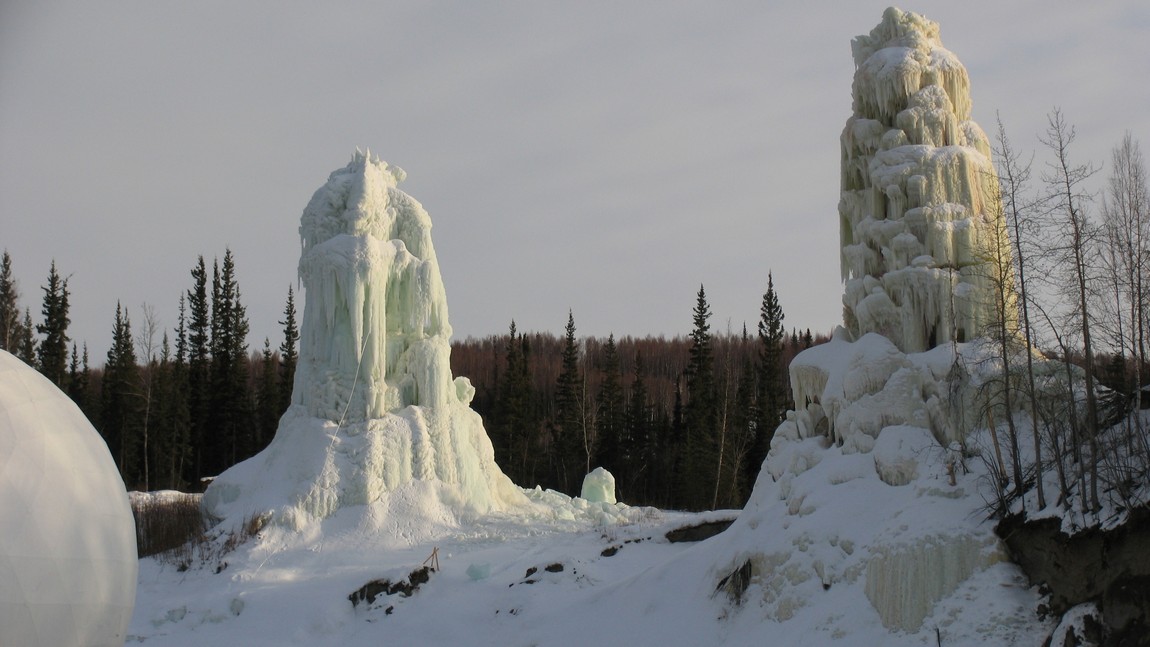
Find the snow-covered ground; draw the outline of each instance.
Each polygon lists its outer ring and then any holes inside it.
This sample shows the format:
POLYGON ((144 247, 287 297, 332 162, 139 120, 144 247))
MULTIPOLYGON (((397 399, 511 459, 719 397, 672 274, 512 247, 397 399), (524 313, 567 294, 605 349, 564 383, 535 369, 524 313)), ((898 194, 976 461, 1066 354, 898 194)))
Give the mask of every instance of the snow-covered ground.
POLYGON ((645 509, 637 511, 636 522, 602 527, 588 520, 530 520, 496 515, 466 526, 445 529, 431 538, 421 528, 418 541, 361 530, 356 509, 338 512, 309 535, 271 527, 228 554, 213 554, 184 571, 162 557, 141 560, 140 589, 128 640, 160 645, 242 644, 247 645, 375 645, 380 644, 475 645, 581 644, 593 634, 609 642, 632 642, 641 638, 647 625, 674 620, 672 610, 647 603, 647 608, 631 608, 635 622, 614 622, 606 627, 585 613, 601 607, 604 595, 657 566, 675 562, 698 545, 668 542, 664 535, 668 529, 711 518, 730 518, 735 512, 694 515, 645 509), (404 579, 437 549, 440 569, 410 597, 381 595, 373 604, 352 605, 347 596, 374 578, 404 579), (608 548, 615 548, 614 556, 603 556, 608 548))
MULTIPOLYGON (((129 644, 170 645, 240 644, 247 645, 584 645, 589 644, 746 645, 1040 645, 1053 626, 1035 617, 1038 595, 1015 566, 1005 561, 984 514, 978 462, 952 486, 944 467, 926 458, 912 482, 892 487, 880 479, 873 454, 847 454, 815 438, 804 440, 809 469, 774 480, 765 469, 746 511, 688 513, 622 507, 610 523, 585 511, 598 505, 556 496, 547 506, 573 513, 548 517, 494 513, 471 522, 428 523, 432 510, 410 527, 381 530, 353 506, 299 532, 271 524, 226 554, 218 543, 184 570, 164 558, 141 559, 137 605, 129 630, 129 644), (354 607, 347 596, 373 579, 403 580, 437 550, 440 569, 410 597, 383 595, 354 607), (670 543, 667 530, 740 515, 727 531, 699 543, 670 543), (753 563, 747 588, 737 597, 719 583, 746 562, 753 563)), ((415 506, 433 501, 411 494, 415 506)))

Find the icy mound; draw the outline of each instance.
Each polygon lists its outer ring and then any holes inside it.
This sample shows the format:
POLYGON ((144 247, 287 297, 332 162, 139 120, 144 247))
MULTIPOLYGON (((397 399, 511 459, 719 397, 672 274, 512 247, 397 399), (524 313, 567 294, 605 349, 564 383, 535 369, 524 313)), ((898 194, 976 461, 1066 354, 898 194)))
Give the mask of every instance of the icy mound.
POLYGON ((106 445, 75 404, 49 381, 9 353, 0 350, 0 645, 87 646, 123 646, 135 601, 137 569, 135 526, 125 488, 106 445))
POLYGON ((853 86, 853 112, 841 136, 842 172, 839 208, 846 325, 856 339, 869 331, 883 334, 904 352, 920 352, 951 340, 962 342, 977 336, 995 316, 986 258, 1010 258, 987 137, 972 119, 968 74, 954 55, 941 46, 937 24, 918 15, 890 8, 870 35, 857 37, 853 43, 856 70, 853 86))
POLYGON ((949 344, 921 353, 907 354, 900 352, 889 339, 871 332, 856 342, 848 341, 849 334, 839 327, 828 343, 805 350, 794 358, 790 366, 790 379, 797 409, 790 412, 775 433, 776 438, 798 440, 821 435, 843 446, 845 451, 870 451, 883 428, 890 425, 907 424, 930 429, 942 443, 949 444, 960 439, 961 432, 957 412, 970 403, 969 377, 965 368, 970 362, 982 362, 977 344, 962 349, 972 357, 959 357, 959 346, 949 344))
POLYGON ((922 645, 942 640, 942 644, 1025 644, 1030 636, 1036 645, 1047 628, 1032 614, 1039 597, 1008 558, 987 517, 986 502, 990 496, 984 462, 968 449, 980 445, 980 432, 958 434, 965 445, 948 438, 959 426, 950 421, 949 391, 956 388, 960 402, 969 397, 994 368, 979 344, 952 345, 917 354, 902 354, 885 338, 872 334, 850 343, 841 332, 832 342, 800 353, 792 365, 792 380, 798 372, 807 380, 801 391, 811 403, 779 426, 748 505, 730 529, 714 540, 703 579, 715 583, 717 601, 738 623, 770 622, 763 632, 782 644, 826 644, 840 640, 850 644, 922 645))
POLYGON ((598 467, 585 476, 581 489, 581 498, 591 502, 603 502, 611 504, 616 503, 615 487, 616 481, 613 475, 604 468, 598 467))
POLYGON ((450 333, 446 296, 431 239, 431 221, 419 203, 396 187, 406 174, 369 154, 357 153, 345 168, 335 171, 312 198, 303 213, 300 229, 303 247, 299 270, 306 296, 301 335, 301 347, 291 407, 281 421, 276 437, 264 452, 220 475, 204 494, 205 511, 218 520, 271 513, 272 520, 296 529, 350 506, 364 506, 363 515, 382 528, 391 515, 417 516, 438 506, 401 505, 395 495, 401 488, 424 491, 459 518, 530 505, 528 498, 499 469, 480 417, 468 407, 475 390, 465 378, 452 379, 450 368, 450 333))

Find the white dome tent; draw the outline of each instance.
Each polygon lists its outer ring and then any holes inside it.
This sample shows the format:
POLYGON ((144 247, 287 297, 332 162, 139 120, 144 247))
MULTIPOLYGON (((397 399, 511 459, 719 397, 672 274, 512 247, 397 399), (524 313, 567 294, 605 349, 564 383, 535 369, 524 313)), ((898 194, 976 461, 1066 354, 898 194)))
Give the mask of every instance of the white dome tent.
POLYGON ((41 646, 88 646, 123 645, 135 601, 138 566, 133 518, 124 487, 107 446, 76 405, 47 379, 7 352, 0 351, 0 645, 41 646))

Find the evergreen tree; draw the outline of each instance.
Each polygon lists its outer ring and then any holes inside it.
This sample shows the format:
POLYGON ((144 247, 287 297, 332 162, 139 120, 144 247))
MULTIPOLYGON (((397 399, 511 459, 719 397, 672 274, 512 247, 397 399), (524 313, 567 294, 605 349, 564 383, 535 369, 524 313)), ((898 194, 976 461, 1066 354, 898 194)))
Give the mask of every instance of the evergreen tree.
POLYGON ((251 455, 251 410, 247 387, 246 338, 249 326, 245 309, 242 305, 233 256, 227 249, 222 266, 214 264, 212 289, 211 340, 210 410, 208 420, 214 435, 208 444, 213 453, 205 465, 215 474, 251 455))
POLYGON ((36 325, 36 331, 45 336, 38 348, 38 367, 41 373, 58 387, 64 388, 67 374, 68 352, 67 328, 70 322, 68 315, 68 296, 67 279, 62 279, 56 269, 55 262, 52 260, 47 286, 43 286, 44 295, 42 311, 45 323, 36 325))
POLYGON ((281 415, 290 406, 294 383, 294 376, 298 357, 297 346, 300 336, 296 320, 296 311, 294 303, 294 295, 292 287, 289 285, 287 300, 284 311, 284 319, 278 323, 283 326, 284 339, 279 348, 280 357, 279 410, 281 415))
POLYGON ((80 378, 80 365, 79 352, 75 343, 72 342, 68 365, 66 380, 67 387, 66 392, 73 401, 79 407, 79 403, 73 395, 76 386, 80 378))
POLYGON ((755 433, 755 440, 748 458, 748 469, 754 469, 756 474, 769 449, 775 430, 783 420, 787 409, 787 381, 783 359, 783 346, 785 335, 783 324, 784 315, 773 286, 773 277, 768 273, 768 289, 763 298, 758 326, 758 335, 760 344, 759 357, 759 385, 758 402, 759 418, 755 433))
POLYGON ((130 487, 136 484, 140 476, 139 435, 140 428, 138 387, 139 383, 138 370, 128 315, 117 302, 112 345, 109 349, 104 371, 102 390, 103 399, 101 432, 115 458, 125 483, 130 487))
POLYGON ((657 499, 662 503, 662 507, 670 507, 681 508, 686 507, 688 498, 685 491, 686 485, 684 481, 687 447, 687 427, 683 394, 683 376, 679 375, 675 380, 673 405, 669 423, 665 430, 666 434, 659 437, 662 460, 660 466, 662 470, 662 477, 656 492, 657 499))
POLYGON ((67 392, 69 396, 78 407, 88 415, 89 408, 88 403, 88 392, 90 381, 90 373, 88 365, 88 356, 86 343, 84 347, 82 359, 75 344, 72 344, 71 355, 68 372, 67 387, 67 392))
POLYGON ((651 423, 651 408, 649 404, 641 351, 636 350, 634 362, 634 377, 631 384, 630 396, 627 402, 624 424, 626 429, 621 444, 624 461, 621 475, 629 485, 628 491, 639 500, 649 501, 654 491, 653 482, 655 470, 657 451, 651 423))
MULTIPOLYGON (((735 438, 735 465, 741 465, 741 469, 736 468, 731 475, 736 479, 731 485, 731 490, 738 493, 738 501, 731 503, 739 508, 747 501, 761 467, 761 458, 756 463, 757 454, 754 450, 757 438, 757 430, 761 418, 756 400, 758 386, 755 365, 749 356, 744 359, 735 398, 732 426, 735 438)), ((745 326, 742 339, 744 346, 750 344, 745 326)))
MULTIPOLYGON (((187 383, 190 442, 194 452, 191 466, 193 483, 209 473, 205 468, 205 444, 207 437, 208 415, 211 405, 209 385, 211 364, 210 347, 210 306, 207 294, 207 275, 203 256, 199 256, 197 264, 191 271, 194 286, 187 293, 188 314, 187 331, 187 358, 188 364, 187 383)), ((177 358, 181 351, 177 347, 177 358)))
POLYGON ((597 444, 595 464, 603 467, 614 474, 620 474, 629 467, 631 461, 628 455, 631 443, 627 440, 626 409, 626 401, 623 392, 621 366, 613 333, 604 344, 602 362, 602 380, 596 397, 597 417, 597 444))
POLYGON ((20 326, 18 332, 19 335, 16 355, 30 367, 36 367, 37 361, 37 344, 34 335, 34 328, 30 314, 30 310, 26 308, 24 314, 23 322, 20 326))
POLYGON ((709 323, 711 313, 704 288, 701 284, 693 313, 694 327, 690 336, 691 342, 689 361, 686 374, 687 384, 687 399, 684 412, 685 422, 685 437, 682 449, 681 468, 677 482, 680 486, 681 504, 688 509, 699 510, 709 506, 715 481, 715 470, 718 409, 716 395, 714 371, 714 354, 709 323))
POLYGON ((0 258, 0 348, 15 354, 19 349, 19 344, 21 337, 19 310, 18 302, 19 296, 16 281, 12 274, 10 254, 5 250, 0 258))
POLYGON ((252 449, 255 453, 264 448, 273 437, 277 430, 279 419, 283 412, 281 405, 282 401, 280 390, 280 360, 273 352, 269 341, 266 337, 261 357, 261 369, 259 389, 257 393, 257 410, 256 433, 252 449))
POLYGON ((531 408, 531 386, 529 374, 529 346, 525 338, 517 333, 515 322, 511 321, 505 352, 506 369, 498 404, 500 423, 495 445, 499 464, 506 466, 507 473, 515 482, 528 485, 535 483, 534 464, 534 418, 531 408))
MULTIPOLYGON (((181 294, 179 304, 175 354, 166 365, 166 380, 162 386, 162 400, 160 413, 167 435, 167 448, 163 458, 163 473, 161 477, 166 480, 170 489, 177 489, 188 481, 185 473, 192 455, 188 381, 189 377, 188 356, 189 350, 185 296, 181 294)), ((168 357, 167 339, 165 334, 164 358, 168 357)))
POLYGON ((177 435, 173 427, 173 420, 171 414, 171 399, 173 395, 173 366, 170 341, 166 331, 163 331, 159 355, 153 362, 150 370, 154 404, 150 433, 152 437, 148 449, 149 480, 150 486, 172 488, 172 454, 179 452, 177 435))
POLYGON ((587 436, 583 421, 581 382, 579 367, 579 350, 575 335, 573 315, 569 310, 569 318, 566 326, 561 368, 556 385, 555 400, 555 417, 553 423, 552 463, 556 470, 556 479, 562 491, 571 494, 581 481, 582 475, 589 471, 590 440, 587 436))

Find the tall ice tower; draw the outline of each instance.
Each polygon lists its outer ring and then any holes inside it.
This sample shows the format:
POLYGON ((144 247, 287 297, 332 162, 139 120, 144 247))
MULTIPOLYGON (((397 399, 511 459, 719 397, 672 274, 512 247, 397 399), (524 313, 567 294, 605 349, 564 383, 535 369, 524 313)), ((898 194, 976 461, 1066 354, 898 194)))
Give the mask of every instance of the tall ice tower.
POLYGON ((852 87, 853 111, 841 136, 841 195, 839 204, 842 272, 845 283, 844 324, 856 339, 869 331, 884 335, 904 352, 920 352, 950 341, 962 342, 982 334, 997 317, 997 285, 1006 284, 1007 304, 1013 304, 1009 265, 1010 251, 988 139, 972 118, 967 70, 940 42, 938 24, 914 13, 888 8, 876 29, 852 42, 856 70, 852 87))

